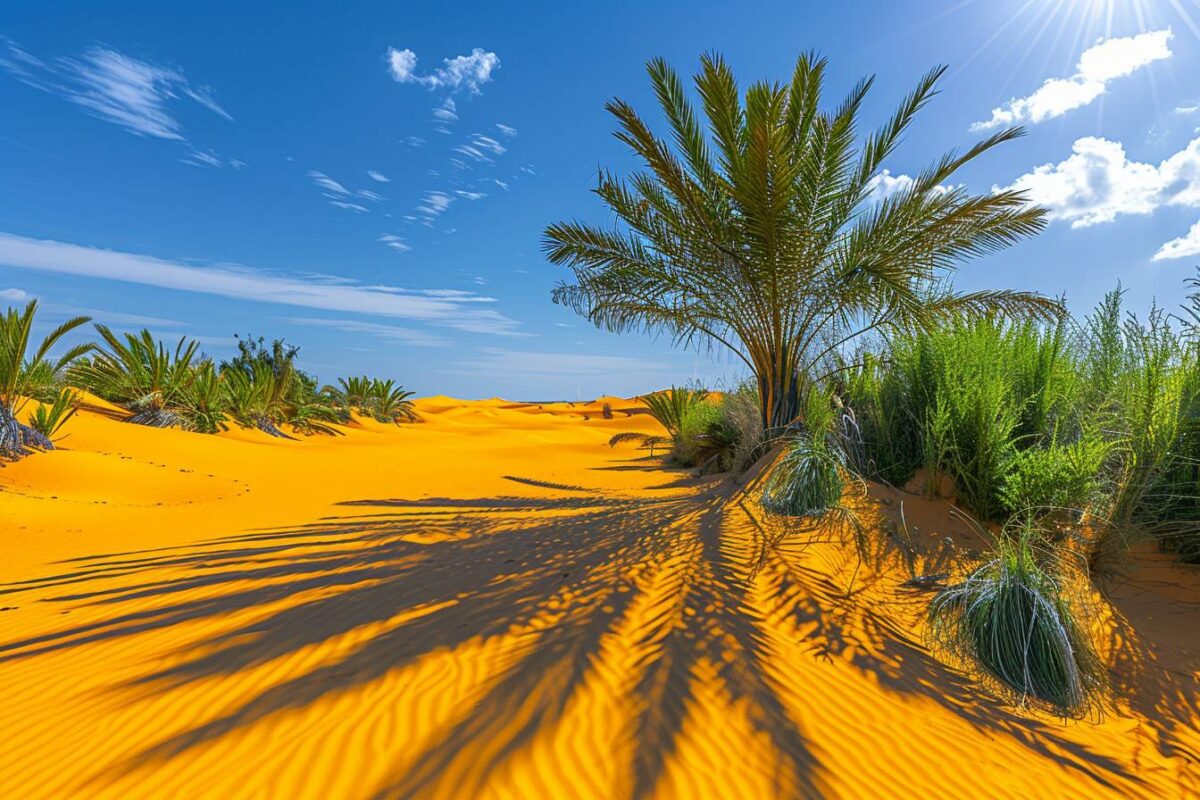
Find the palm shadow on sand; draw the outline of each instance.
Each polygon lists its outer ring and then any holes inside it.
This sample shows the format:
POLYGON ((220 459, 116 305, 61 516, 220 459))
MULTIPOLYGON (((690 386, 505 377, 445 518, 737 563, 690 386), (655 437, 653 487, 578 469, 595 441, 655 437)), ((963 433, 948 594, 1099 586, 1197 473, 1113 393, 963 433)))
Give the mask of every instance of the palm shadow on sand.
MULTIPOLYGON (((188 644, 181 663, 112 689, 141 696, 247 670, 374 623, 382 630, 332 663, 291 671, 289 677, 206 723, 163 741, 129 762, 129 771, 166 760, 278 713, 308 707, 328 695, 363 687, 432 653, 502 636, 518 636, 517 656, 478 688, 418 754, 407 753, 391 779, 373 792, 378 797, 421 796, 450 781, 465 796, 475 795, 493 768, 561 720, 570 701, 600 660, 606 639, 637 603, 649 603, 636 676, 627 683, 635 721, 625 732, 633 763, 617 765, 612 780, 634 798, 651 796, 680 741, 701 663, 714 668, 729 699, 749 709, 749 723, 773 745, 771 779, 780 796, 816 797, 827 791, 818 751, 773 676, 776 648, 765 620, 768 615, 791 615, 813 658, 835 658, 854 648, 853 663, 894 692, 926 697, 980 729, 1012 738, 1046 758, 1109 786, 1139 781, 1117 762, 1061 737, 1053 726, 1004 709, 965 676, 938 661, 886 616, 854 600, 825 572, 807 564, 803 545, 765 532, 731 483, 670 494, 629 498, 555 484, 560 496, 358 501, 346 504, 347 515, 300 527, 205 541, 190 547, 76 559, 67 573, 0 589, 40 593, 47 601, 112 608, 104 620, 0 645, 1 663, 298 599, 258 619, 188 644), (388 620, 413 608, 429 610, 390 627, 388 620), (769 572, 771 608, 755 581, 769 572), (481 765, 476 742, 490 743, 481 765), (124 611, 133 601, 154 606, 124 611)), ((536 489, 542 482, 514 477, 515 483, 536 489)))

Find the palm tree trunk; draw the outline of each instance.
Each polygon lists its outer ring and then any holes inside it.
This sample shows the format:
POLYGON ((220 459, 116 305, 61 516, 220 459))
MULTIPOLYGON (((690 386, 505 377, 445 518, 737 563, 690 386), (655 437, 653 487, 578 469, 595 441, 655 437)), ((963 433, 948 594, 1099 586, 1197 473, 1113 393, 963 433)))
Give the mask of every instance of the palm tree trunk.
POLYGON ((764 432, 768 438, 777 435, 797 420, 800 415, 799 381, 795 365, 788 360, 780 358, 774 360, 770 366, 759 371, 757 376, 760 398, 760 411, 764 432))

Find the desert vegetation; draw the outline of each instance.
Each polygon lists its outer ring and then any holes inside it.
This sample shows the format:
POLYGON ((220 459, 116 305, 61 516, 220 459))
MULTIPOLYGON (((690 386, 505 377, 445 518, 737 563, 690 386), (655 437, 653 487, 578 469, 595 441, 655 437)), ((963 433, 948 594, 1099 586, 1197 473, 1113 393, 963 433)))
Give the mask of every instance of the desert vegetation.
POLYGON ((1119 287, 1085 320, 1070 319, 1062 301, 1020 291, 955 292, 949 280, 960 263, 1038 233, 1044 213, 1010 190, 974 195, 948 182, 961 166, 1021 134, 1020 128, 999 132, 961 153, 947 153, 894 195, 875 196, 872 181, 922 108, 934 97, 942 69, 930 71, 881 128, 860 140, 857 117, 872 80, 862 80, 832 112, 822 107, 825 61, 805 54, 787 83, 754 83, 743 94, 720 56, 705 56, 694 81, 703 123, 677 74, 661 59, 648 64, 650 80, 670 131, 660 138, 629 104, 615 99, 606 106, 618 121, 617 136, 646 166, 626 178, 602 170, 595 192, 621 224, 611 229, 573 220, 548 226, 543 242, 548 259, 573 273, 552 297, 605 330, 666 332, 678 342, 730 349, 754 376, 755 431, 706 391, 673 389, 645 399, 667 436, 617 435, 612 444, 634 438, 647 446, 669 445, 668 459, 679 465, 724 470, 767 448, 780 450, 761 484, 761 505, 776 518, 821 518, 866 479, 950 498, 978 519, 993 551, 941 589, 930 604, 930 642, 983 673, 1017 698, 1072 716, 1093 708, 1104 684, 1083 620, 1085 589, 1134 540, 1150 536, 1185 560, 1200 561, 1200 281, 1183 309, 1152 308, 1144 317, 1124 313, 1119 287))
POLYGON ((74 344, 55 359, 50 354, 65 336, 89 322, 85 317, 71 319, 56 328, 30 353, 30 342, 37 306, 36 300, 20 311, 9 307, 0 323, 0 458, 15 459, 37 450, 53 450, 55 439, 83 401, 80 389, 123 409, 127 423, 211 434, 230 429, 231 425, 254 428, 276 437, 340 433, 338 426, 351 423, 355 413, 386 423, 419 422, 408 391, 391 379, 360 377, 340 380, 337 386, 323 386, 296 365, 299 348, 280 339, 268 343, 262 338, 238 337, 237 355, 219 363, 201 352, 199 341, 185 337, 170 345, 144 329, 135 333, 118 333, 101 324, 94 325, 99 341, 74 344), (20 416, 31 401, 36 401, 24 420, 20 416))

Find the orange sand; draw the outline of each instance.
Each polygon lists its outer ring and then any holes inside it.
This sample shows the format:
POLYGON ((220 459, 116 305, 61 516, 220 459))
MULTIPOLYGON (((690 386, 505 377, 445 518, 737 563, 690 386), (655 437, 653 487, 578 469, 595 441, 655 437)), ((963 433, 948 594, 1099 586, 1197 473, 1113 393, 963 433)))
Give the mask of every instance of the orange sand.
MULTIPOLYGON (((426 423, 399 428, 366 422, 343 437, 283 441, 244 431, 212 436, 137 428, 88 411, 71 422, 60 452, 36 455, 0 471, 0 792, 13 797, 521 797, 525 798, 722 797, 1196 797, 1199 793, 1200 575, 1154 555, 1110 590, 1115 612, 1097 620, 1119 698, 1100 723, 1058 720, 1002 704, 978 681, 940 660, 923 646, 922 615, 928 596, 902 586, 910 575, 892 538, 879 529, 863 564, 834 530, 787 536, 760 519, 743 486, 726 479, 696 479, 605 443, 617 431, 656 429, 626 401, 610 398, 617 418, 603 421, 600 405, 531 405, 434 397, 420 402, 426 423)), ((876 488, 879 514, 894 519, 903 500, 921 574, 970 549, 972 538, 939 504, 876 488)))

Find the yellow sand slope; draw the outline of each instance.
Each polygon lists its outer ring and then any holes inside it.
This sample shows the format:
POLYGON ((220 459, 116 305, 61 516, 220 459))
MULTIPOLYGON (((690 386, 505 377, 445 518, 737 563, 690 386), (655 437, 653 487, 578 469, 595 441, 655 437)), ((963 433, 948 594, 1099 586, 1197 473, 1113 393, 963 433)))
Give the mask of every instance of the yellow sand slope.
MULTIPOLYGON (((923 645, 921 618, 928 596, 904 587, 910 573, 884 533, 862 563, 836 530, 786 536, 760 517, 745 488, 725 479, 698 479, 605 444, 616 431, 656 429, 630 402, 611 398, 587 405, 466 402, 438 397, 420 402, 425 423, 401 428, 364 423, 344 437, 280 441, 252 431, 208 436, 133 427, 91 412, 73 419, 62 451, 31 457, 0 471, 0 790, 11 797, 433 797, 612 798, 635 797, 1198 797, 1200 581, 1195 571, 1148 554, 1130 579, 1111 588, 1114 611, 1096 622, 1120 697, 1101 722, 1067 723, 1005 706, 976 681, 930 654, 923 645)), ((876 489, 875 514, 905 514, 916 529, 919 573, 971 548, 971 536, 935 503, 876 489)))

